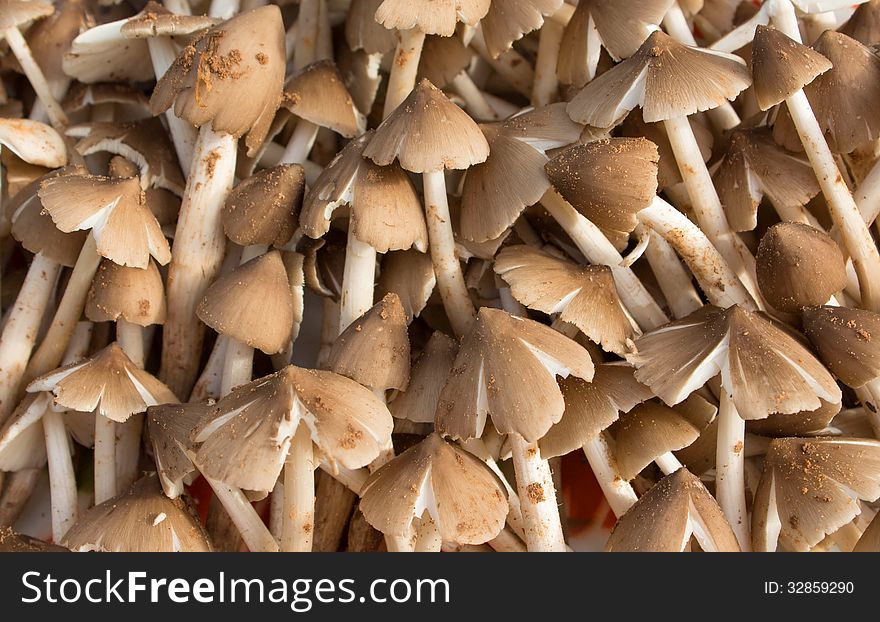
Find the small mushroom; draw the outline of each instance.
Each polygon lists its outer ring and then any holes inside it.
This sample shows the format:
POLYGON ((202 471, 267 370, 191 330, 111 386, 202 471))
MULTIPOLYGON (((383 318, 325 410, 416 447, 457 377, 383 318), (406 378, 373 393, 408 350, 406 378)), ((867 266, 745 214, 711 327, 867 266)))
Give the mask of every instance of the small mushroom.
POLYGON ((397 419, 420 423, 433 423, 441 392, 452 369, 458 346, 454 340, 440 331, 435 331, 413 364, 407 387, 399 392, 388 404, 391 414, 397 419))
POLYGON ((412 322, 414 317, 418 317, 427 304, 436 284, 436 280, 430 256, 415 249, 410 249, 403 251, 393 251, 386 254, 382 262, 380 275, 376 288, 376 294, 381 297, 388 293, 395 293, 400 300, 406 314, 408 322, 412 322))

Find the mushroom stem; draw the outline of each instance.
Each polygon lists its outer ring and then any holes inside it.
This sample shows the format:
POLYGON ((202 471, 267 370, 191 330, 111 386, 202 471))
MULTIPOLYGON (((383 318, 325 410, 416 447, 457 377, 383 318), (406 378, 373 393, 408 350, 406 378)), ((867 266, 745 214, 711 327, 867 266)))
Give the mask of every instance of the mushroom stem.
POLYGON ((297 428, 291 443, 284 469, 284 505, 281 550, 287 552, 311 552, 314 527, 315 488, 314 479, 315 460, 310 432, 307 426, 301 423, 297 428))
POLYGON ((496 111, 488 102, 485 95, 474 83, 466 71, 461 71, 451 82, 452 85, 465 102, 465 107, 474 119, 480 121, 494 121, 500 118, 496 111))
POLYGON ((563 34, 563 26, 552 20, 546 20, 539 33, 539 43, 534 72, 534 78, 531 95, 531 104, 536 108, 545 106, 557 100, 559 83, 557 75, 557 62, 563 34))
POLYGON ((413 550, 416 552, 438 552, 441 550, 442 540, 440 533, 435 523, 431 517, 426 513, 414 524, 415 540, 413 550))
POLYGON ((726 390, 722 388, 719 405, 716 453, 716 497, 721 508, 736 536, 742 550, 747 552, 751 547, 745 493, 744 466, 744 455, 745 421, 741 418, 732 400, 726 390))
POLYGON ((48 407, 42 418, 42 422, 47 454, 50 483, 51 513, 53 541, 60 542, 67 530, 76 522, 78 514, 76 476, 73 467, 69 437, 61 414, 48 407))
POLYGON ((468 332, 475 319, 475 310, 464 280, 459 260, 456 255, 454 238, 446 191, 444 171, 423 172, 423 183, 425 207, 430 251, 437 281, 437 286, 445 309, 455 334, 460 337, 468 332))
POLYGON ((638 212, 638 219, 665 239, 673 247, 686 263, 711 302, 723 308, 738 304, 750 310, 756 310, 757 307, 752 296, 739 279, 732 268, 719 251, 710 241, 703 231, 680 212, 661 198, 655 197, 650 206, 638 212))
POLYGON ((17 401, 23 375, 49 301, 55 286, 61 266, 38 252, 33 259, 17 297, 9 312, 0 337, 0 423, 8 416, 17 401))
POLYGON ((85 300, 102 257, 97 252, 94 236, 90 233, 87 237, 71 273, 65 290, 52 321, 40 345, 34 353, 27 365, 23 379, 27 382, 58 367, 83 311, 85 300))
POLYGON ((234 180, 237 140, 228 134, 214 132, 208 123, 201 127, 194 150, 193 162, 181 206, 173 246, 167 286, 167 318, 163 333, 162 362, 160 376, 176 395, 187 395, 197 374, 205 326, 197 318, 195 308, 210 283, 216 276, 221 265, 225 248, 225 238, 221 221, 221 210, 234 180))
POLYGON ((876 438, 880 438, 880 379, 874 379, 855 391, 862 404, 876 438))
POLYGON ((221 396, 227 395, 236 387, 251 381, 254 353, 254 349, 246 344, 236 339, 221 335, 217 339, 226 341, 224 352, 220 385, 220 392, 221 396))
MULTIPOLYGON (((193 126, 176 115, 172 106, 165 112, 165 116, 181 169, 185 178, 189 176, 190 168, 192 162, 194 146, 197 138, 197 132, 193 126)), ((147 42, 156 79, 157 81, 163 76, 174 61, 177 55, 174 43, 167 37, 148 37, 147 42)))
POLYGON ((209 398, 218 399, 221 397, 221 379, 223 374, 224 364, 228 342, 224 337, 218 336, 203 370, 200 376, 195 384, 189 397, 189 401, 202 401, 209 398))
POLYGON ((386 551, 394 553, 401 553, 414 552, 415 538, 414 528, 411 524, 409 534, 402 536, 385 535, 386 551))
POLYGON ((369 310, 373 305, 376 262, 376 251, 372 246, 357 239, 353 231, 352 223, 350 222, 348 232, 343 274, 342 289, 340 296, 338 333, 342 333, 349 325, 369 310))
POLYGON ((240 11, 240 0, 211 0, 208 13, 208 16, 228 20, 240 11))
POLYGON ((878 159, 856 189, 854 197, 865 222, 869 225, 873 223, 880 215, 880 159, 878 159))
POLYGON ((278 552, 278 544, 242 491, 217 480, 203 475, 214 492, 217 498, 226 510, 241 535, 244 542, 251 552, 278 552))
POLYGON ((600 433, 583 446, 584 453, 609 505, 616 516, 620 517, 631 507, 635 504, 638 499, 630 483, 621 478, 614 463, 613 455, 603 434, 600 433))
POLYGON ((406 98, 415 86, 419 62, 426 34, 417 28, 397 32, 398 41, 389 77, 383 114, 383 118, 387 118, 406 98))
POLYGON ((590 263, 606 265, 611 268, 618 291, 623 302, 630 314, 644 331, 668 323, 668 319, 633 271, 622 266, 623 258, 598 227, 582 215, 551 188, 541 197, 541 203, 565 231, 590 263))
POLYGON ((318 135, 319 126, 305 119, 300 118, 297 123, 284 151, 279 163, 284 164, 294 163, 301 164, 306 161, 318 135))
POLYGON ((528 443, 520 434, 512 433, 509 436, 521 507, 525 530, 525 540, 529 552, 562 552, 566 550, 560 517, 556 500, 556 492, 548 461, 541 458, 540 451, 535 443, 528 443))
POLYGON ((672 452, 667 452, 658 457, 654 461, 663 473, 665 475, 669 475, 675 472, 679 469, 683 467, 682 463, 676 458, 672 452))
POLYGON ((116 422, 96 412, 95 417, 94 475, 94 484, 95 506, 116 496, 117 487, 116 466, 116 422))
MULTIPOLYGON (((710 45, 709 49, 730 53, 732 53, 748 45, 753 41, 756 29, 760 25, 769 25, 771 14, 775 11, 777 0, 765 0, 756 14, 710 45)), ((785 3, 789 0, 783 0, 785 3)))
POLYGON ((269 525, 269 530, 276 541, 280 544, 282 540, 283 528, 284 521, 283 519, 285 506, 284 501, 284 476, 277 479, 270 496, 269 525))
POLYGON ((296 71, 317 60, 317 50, 318 28, 320 16, 320 0, 301 0, 297 22, 296 38, 294 43, 293 66, 296 71))
POLYGON ((531 97, 532 89, 532 84, 534 80, 534 71, 530 63, 520 54, 515 49, 511 48, 501 54, 497 58, 493 58, 487 47, 481 28, 477 27, 470 44, 485 61, 518 92, 527 97, 531 97))
MULTIPOLYGON (((143 427, 144 417, 143 413, 136 413, 123 423, 117 424, 116 457, 117 490, 126 490, 137 478, 140 459, 140 449, 143 427)), ((143 369, 145 365, 144 336, 144 328, 120 318, 116 321, 116 339, 122 349, 134 364, 143 369)))
POLYGON ((21 66, 38 98, 44 105, 51 124, 56 128, 65 128, 68 124, 68 120, 59 103, 54 97, 50 86, 45 76, 34 58, 28 45, 17 27, 11 27, 2 32, 11 50, 21 66))
POLYGON ((645 251, 645 256, 672 313, 673 317, 679 319, 686 316, 700 308, 703 304, 699 294, 693 286, 691 275, 686 271, 672 247, 652 228, 649 233, 649 244, 645 251))
POLYGON ((496 537, 486 542, 497 552, 526 552, 526 548, 520 538, 510 529, 504 528, 496 537))

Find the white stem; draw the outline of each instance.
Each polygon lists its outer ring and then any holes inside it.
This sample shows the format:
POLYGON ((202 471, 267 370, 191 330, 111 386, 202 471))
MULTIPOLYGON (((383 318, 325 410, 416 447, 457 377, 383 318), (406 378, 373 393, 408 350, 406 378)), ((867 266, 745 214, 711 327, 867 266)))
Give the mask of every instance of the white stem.
POLYGON ((504 52, 497 58, 493 58, 489 52, 481 29, 478 27, 470 44, 485 61, 518 92, 527 97, 531 97, 532 85, 534 78, 534 71, 530 63, 518 52, 512 48, 504 52))
POLYGON ((73 466, 70 443, 62 414, 47 408, 42 418, 42 422, 47 453, 50 484, 52 531, 54 542, 60 542, 67 531, 76 522, 78 511, 76 478, 73 466))
MULTIPOLYGON (((116 458, 117 490, 124 490, 137 478, 144 418, 142 412, 131 416, 127 421, 116 426, 116 458)), ((122 349, 132 362, 140 368, 144 368, 145 364, 144 337, 144 328, 120 318, 116 324, 116 339, 122 349)))
POLYGON ((129 322, 122 318, 118 318, 116 325, 116 339, 120 347, 134 364, 143 369, 145 365, 145 358, 143 334, 143 327, 129 322))
POLYGON ((526 552, 526 548, 520 538, 510 529, 504 528, 496 537, 486 542, 497 552, 526 552))
POLYGON ((745 497, 744 456, 745 422, 740 416, 726 389, 722 389, 719 404, 716 456, 716 497, 721 508, 736 536, 742 550, 747 552, 751 547, 751 543, 745 497))
POLYGON ((254 354, 254 349, 246 344, 233 338, 222 335, 217 338, 227 341, 224 349, 225 353, 223 362, 220 389, 221 397, 227 395, 236 387, 247 383, 251 381, 254 354))
POLYGON ((488 103, 494 111, 497 117, 501 119, 505 119, 520 111, 520 107, 515 105, 508 101, 491 93, 481 91, 483 97, 488 103))
POLYGON ((541 199, 541 203, 566 232, 590 263, 606 265, 611 268, 620 297, 629 312, 643 330, 650 330, 666 323, 668 319, 633 271, 622 266, 623 258, 613 245, 595 225, 578 212, 557 193, 551 189, 547 191, 541 199))
POLYGON ((39 99, 45 107, 52 125, 57 128, 65 128, 68 124, 68 120, 62 108, 53 95, 45 76, 33 56, 24 38, 17 27, 6 28, 2 33, 39 99))
POLYGON ((206 480, 230 517, 241 535, 243 541, 251 552, 278 552, 278 544, 242 491, 217 480, 203 475, 206 480))
POLYGON ((363 468, 351 470, 338 465, 336 471, 324 462, 319 464, 319 468, 345 486, 354 493, 359 495, 370 473, 367 469, 363 468))
MULTIPOLYGON (((194 146, 197 138, 197 131, 191 124, 176 115, 173 106, 164 113, 182 172, 185 178, 189 176, 190 168, 192 162, 194 146)), ((177 56, 177 50, 171 39, 167 37, 149 37, 147 41, 155 75, 158 80, 164 75, 177 56)))
POLYGON ((461 71, 452 81, 452 85, 458 93, 464 99, 466 109, 475 120, 482 121, 491 121, 498 120, 500 117, 487 100, 485 95, 474 83, 466 71, 461 71))
POLYGON ((416 81, 417 71, 425 37, 425 33, 416 28, 397 32, 398 43, 395 52, 389 77, 383 114, 383 118, 387 118, 406 98, 414 88, 416 81))
POLYGON ((281 550, 287 552, 311 552, 314 527, 315 488, 314 479, 315 460, 310 432, 307 426, 301 423, 298 427, 291 443, 284 469, 284 507, 281 550))
POLYGON ((541 457, 536 443, 529 444, 523 437, 514 433, 509 436, 525 529, 526 544, 529 551, 562 552, 566 550, 556 498, 556 492, 549 463, 541 457))
MULTIPOLYGON (((714 42, 709 48, 714 50, 731 53, 744 47, 753 41, 756 29, 760 25, 768 25, 770 21, 770 16, 776 2, 776 0, 766 0, 762 5, 758 12, 745 22, 744 22, 723 37, 714 42)), ((789 0, 782 0, 787 3, 789 0)))
POLYGON ((301 164, 306 161, 318 135, 319 126, 304 119, 300 118, 298 121, 282 155, 279 163, 288 164, 292 163, 301 164))
POLYGON ((369 310, 373 304, 376 263, 376 251, 372 246, 357 239, 350 223, 348 232, 343 275, 342 289, 340 298, 339 333, 343 332, 350 324, 369 310))
POLYGON ((444 171, 423 172, 424 198, 430 250, 437 281, 437 286, 450 322, 456 335, 460 337, 468 332, 475 318, 474 307, 465 284, 459 260, 455 253, 455 245, 451 219, 447 199, 444 171))
POLYGON ((880 214, 880 159, 878 159, 856 189, 854 197, 865 222, 870 225, 877 219, 880 214))
POLYGON ((163 332, 161 377, 176 395, 187 395, 197 375, 204 327, 195 315, 196 305, 219 271, 225 249, 225 237, 221 221, 222 208, 234 180, 237 140, 228 134, 214 132, 208 123, 201 127, 194 151, 193 162, 182 202, 172 249, 172 255, 167 286, 167 317, 163 332))
POLYGON ((409 532, 408 534, 401 536, 393 536, 385 534, 386 549, 388 552, 401 553, 414 552, 415 540, 414 526, 410 525, 409 532))
POLYGON ((228 20, 240 11, 240 0, 211 0, 208 16, 228 20))
POLYGON ((691 276, 684 268, 675 252, 666 240, 651 228, 649 235, 649 244, 645 251, 645 256, 674 317, 678 319, 688 315, 702 306, 702 300, 693 285, 691 276))
POLYGON ((333 59, 333 50, 332 31, 329 17, 329 13, 326 0, 320 0, 319 6, 315 58, 316 61, 320 60, 333 59))
POLYGON ((320 12, 320 0, 302 0, 300 3, 296 35, 294 46, 293 64, 296 71, 316 61, 319 16, 320 12))
POLYGON ((619 476, 612 453, 603 434, 601 433, 583 446, 583 451, 611 509, 617 517, 621 516, 638 500, 635 492, 629 482, 619 476))
POLYGON ((218 399, 223 395, 221 392, 221 383, 228 340, 222 336, 218 336, 213 347, 208 360, 190 395, 189 401, 202 401, 209 398, 218 399))
POLYGON ((672 474, 683 467, 680 461, 676 458, 672 452, 666 452, 666 453, 656 458, 655 462, 662 472, 666 475, 672 474))
POLYGON ((94 486, 95 504, 97 505, 116 496, 117 492, 116 461, 116 422, 96 412, 95 417, 94 475, 94 486))
POLYGON ((539 43, 535 66, 531 97, 531 104, 536 108, 545 106, 557 100, 559 83, 557 75, 557 64, 563 32, 563 26, 552 20, 546 20, 539 34, 539 43))
POLYGON ((276 541, 280 546, 282 538, 284 519, 283 521, 284 511, 284 485, 283 476, 278 478, 272 491, 270 497, 269 530, 276 541))

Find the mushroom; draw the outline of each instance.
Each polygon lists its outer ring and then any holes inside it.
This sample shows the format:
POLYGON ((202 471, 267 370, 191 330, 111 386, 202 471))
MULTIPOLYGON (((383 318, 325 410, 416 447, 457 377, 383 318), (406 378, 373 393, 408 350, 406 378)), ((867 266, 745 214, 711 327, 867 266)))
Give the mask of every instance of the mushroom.
POLYGON ((1 118, 0 123, 0 145, 13 152, 16 156, 29 163, 50 168, 57 168, 67 164, 66 148, 62 137, 52 128, 40 122, 27 119, 17 119, 1 118))
POLYGON ((514 42, 520 40, 523 36, 540 29, 559 25, 546 21, 545 17, 553 15, 563 7, 563 2, 556 0, 497 0, 490 4, 488 12, 480 21, 480 28, 488 51, 491 56, 496 58, 511 48, 514 42))
POLYGON ((880 441, 850 438, 820 438, 775 438, 765 457, 763 471, 754 497, 752 522, 753 546, 756 551, 774 551, 778 546, 789 551, 806 551, 820 542, 823 538, 851 521, 861 510, 858 500, 873 501, 880 497, 880 479, 878 475, 880 464, 880 441))
POLYGON ((749 542, 743 475, 745 420, 762 419, 773 413, 791 413, 819 408, 824 402, 838 404, 841 400, 840 390, 827 370, 797 340, 756 313, 734 306, 725 310, 707 306, 684 318, 643 336, 636 341, 637 352, 626 357, 637 369, 635 378, 650 387, 667 405, 674 406, 720 372, 722 385, 718 421, 716 495, 738 538, 741 548, 748 550, 749 542))
POLYGON ((877 290, 876 276, 880 274, 880 254, 846 184, 843 180, 803 88, 817 76, 831 68, 831 62, 820 54, 800 44, 796 20, 792 12, 793 27, 788 19, 780 21, 784 32, 761 26, 757 28, 753 45, 752 66, 755 93, 759 105, 763 111, 785 100, 789 112, 815 172, 834 223, 840 231, 846 249, 852 258, 859 282, 862 304, 867 308, 880 310, 880 294, 877 290))
POLYGON ((880 38, 880 0, 869 0, 859 4, 852 16, 838 28, 838 32, 853 38, 858 41, 867 46, 875 44, 880 38))
POLYGON ((75 551, 122 552, 211 552, 211 545, 193 510, 181 499, 170 499, 163 494, 156 474, 147 474, 125 492, 88 510, 64 537, 63 544, 75 551))
POLYGON ((429 244, 440 294, 451 323, 457 335, 465 334, 473 322, 474 310, 464 283, 460 265, 455 253, 454 240, 447 199, 444 169, 464 169, 486 160, 490 149, 486 140, 474 122, 428 81, 423 80, 406 99, 378 128, 362 154, 380 166, 390 165, 397 158, 404 170, 422 174, 429 244))
POLYGON ((415 423, 432 424, 441 392, 452 368, 458 348, 457 342, 440 331, 435 330, 413 364, 407 387, 395 395, 388 405, 391 414, 397 419, 415 423))
POLYGON ((606 552, 680 552, 687 550, 692 536, 696 541, 704 552, 740 552, 734 533, 717 503, 698 479, 686 469, 681 468, 663 479, 649 490, 616 524, 606 545, 606 552))
POLYGON ((248 11, 210 29, 183 50, 158 82, 151 98, 151 107, 156 114, 175 104, 175 113, 200 128, 177 225, 168 291, 168 317, 163 334, 161 376, 171 382, 178 393, 187 394, 196 377, 204 331, 195 314, 196 305, 219 270, 224 250, 224 243, 220 221, 221 208, 232 185, 235 167, 236 139, 246 133, 246 145, 252 154, 261 145, 280 103, 284 69, 284 31, 279 8, 271 4, 248 11))
POLYGON ((405 251, 394 251, 387 253, 383 259, 379 278, 376 288, 376 296, 383 296, 388 293, 395 293, 399 298, 406 314, 408 323, 412 322, 414 318, 418 317, 427 304, 436 284, 436 280, 430 256, 415 249, 410 249, 405 251))
POLYGON ((483 94, 470 77, 467 70, 471 63, 473 53, 457 36, 447 37, 432 35, 426 37, 418 65, 417 80, 426 79, 442 90, 451 85, 464 100, 465 108, 474 119, 481 121, 498 120, 498 115, 488 102, 483 94))
POLYGON ((461 544, 482 544, 496 537, 503 529, 508 509, 505 490, 498 478, 487 466, 467 452, 433 433, 372 474, 364 485, 360 506, 368 522, 388 536, 393 536, 409 546, 402 550, 439 551, 442 542, 461 544))

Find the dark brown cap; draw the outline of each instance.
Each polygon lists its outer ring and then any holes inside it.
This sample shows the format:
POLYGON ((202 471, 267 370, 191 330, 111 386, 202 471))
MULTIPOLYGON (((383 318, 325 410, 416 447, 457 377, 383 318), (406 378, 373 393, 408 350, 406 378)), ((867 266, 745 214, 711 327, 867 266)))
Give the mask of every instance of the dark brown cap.
POLYGON ((855 389, 880 376, 880 315, 867 310, 830 306, 806 307, 803 311, 803 323, 805 333, 818 352, 821 359, 841 381, 855 389))
POLYGON ((227 196, 222 213, 222 220, 225 233, 235 243, 243 246, 260 244, 282 246, 290 240, 297 226, 305 185, 304 173, 300 164, 282 164, 258 172, 241 181, 227 196))
POLYGON ((810 83, 819 75, 831 69, 832 63, 819 53, 793 40, 773 27, 758 25, 752 45, 752 73, 754 80, 754 93, 761 110, 766 110, 780 103, 810 83))

